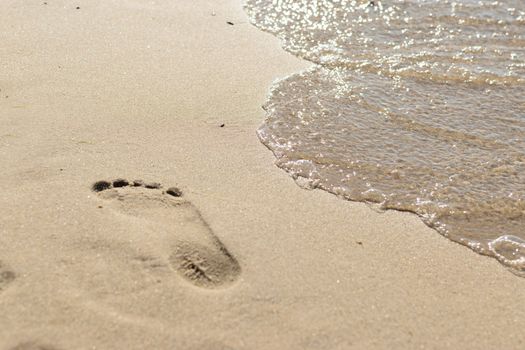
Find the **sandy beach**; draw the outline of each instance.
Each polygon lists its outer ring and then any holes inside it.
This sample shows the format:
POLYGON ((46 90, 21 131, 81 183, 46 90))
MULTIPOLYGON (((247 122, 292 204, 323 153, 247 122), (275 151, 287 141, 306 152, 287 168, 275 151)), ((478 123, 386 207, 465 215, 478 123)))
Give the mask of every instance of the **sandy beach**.
POLYGON ((524 348, 525 280, 507 271, 496 260, 479 255, 426 227, 415 215, 391 211, 381 213, 364 204, 345 201, 325 192, 304 190, 274 164, 274 156, 258 141, 255 131, 266 115, 261 106, 273 81, 311 66, 282 50, 276 38, 250 25, 239 0, 216 1, 68 0, 27 1, 5 0, 0 7, 0 189, 0 350, 133 349, 520 349, 524 348), (161 188, 129 186, 92 191, 93 183, 120 178, 161 184, 161 188), (180 198, 165 192, 173 185, 182 191, 180 198))

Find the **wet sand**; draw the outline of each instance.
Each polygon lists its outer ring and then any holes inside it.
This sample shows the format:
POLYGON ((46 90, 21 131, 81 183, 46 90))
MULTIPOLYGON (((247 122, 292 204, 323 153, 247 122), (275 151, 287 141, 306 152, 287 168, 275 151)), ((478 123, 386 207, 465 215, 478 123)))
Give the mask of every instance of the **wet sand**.
POLYGON ((378 213, 363 204, 344 201, 324 192, 302 190, 274 163, 274 157, 254 135, 265 115, 261 107, 272 81, 309 66, 281 50, 278 40, 250 25, 239 1, 145 2, 140 0, 27 2, 8 0, 0 8, 0 123, 0 181, 2 192, 0 199, 0 349, 299 349, 524 348, 522 325, 525 319, 524 280, 503 269, 497 261, 479 255, 440 236, 411 214, 395 212, 378 213), (159 183, 163 187, 124 186, 93 192, 92 183, 119 178, 159 183), (181 198, 165 193, 173 185, 182 191, 181 198))

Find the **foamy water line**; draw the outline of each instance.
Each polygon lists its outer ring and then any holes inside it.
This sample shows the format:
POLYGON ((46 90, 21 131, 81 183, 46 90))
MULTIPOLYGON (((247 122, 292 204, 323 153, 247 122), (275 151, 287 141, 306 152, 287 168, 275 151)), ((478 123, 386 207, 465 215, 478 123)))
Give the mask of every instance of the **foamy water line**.
POLYGON ((265 106, 268 116, 258 132, 260 139, 276 155, 277 165, 287 171, 302 187, 323 189, 346 199, 376 203, 382 208, 415 212, 428 225, 447 237, 482 254, 493 256, 517 274, 525 272, 525 98, 525 12, 521 11, 519 1, 509 0, 499 2, 406 0, 389 1, 388 6, 380 1, 285 1, 247 0, 245 7, 253 24, 279 37, 287 51, 316 63, 312 68, 281 80, 274 85, 265 106))

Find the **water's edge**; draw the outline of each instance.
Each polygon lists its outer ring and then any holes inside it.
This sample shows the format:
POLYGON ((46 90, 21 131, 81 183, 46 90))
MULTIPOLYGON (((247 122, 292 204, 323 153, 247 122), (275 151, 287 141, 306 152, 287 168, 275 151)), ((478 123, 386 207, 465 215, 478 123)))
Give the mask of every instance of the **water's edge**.
MULTIPOLYGON (((335 186, 323 179, 332 175, 319 167, 319 163, 299 157, 295 158, 288 158, 292 153, 288 147, 286 140, 281 140, 272 131, 274 127, 280 123, 278 116, 286 113, 285 107, 292 107, 293 103, 300 97, 303 104, 302 95, 286 94, 294 89, 302 89, 301 92, 312 90, 312 96, 317 96, 319 91, 312 88, 317 83, 322 84, 325 77, 331 74, 338 74, 337 79, 341 76, 343 81, 347 83, 354 76, 345 76, 346 72, 340 72, 337 67, 325 68, 307 56, 286 50, 294 55, 314 63, 311 67, 275 81, 271 87, 266 102, 263 107, 266 113, 265 121, 257 131, 258 139, 276 156, 276 165, 287 172, 300 187, 307 189, 321 189, 347 200, 376 204, 383 210, 391 209, 410 212, 415 214, 428 226, 453 241, 467 247, 480 254, 494 257, 516 275, 525 277, 525 241, 521 238, 511 234, 502 234, 486 239, 476 238, 476 226, 465 229, 466 234, 456 234, 454 225, 461 225, 462 221, 449 220, 446 214, 442 214, 445 219, 423 208, 402 204, 395 199, 385 197, 384 193, 362 190, 358 191, 358 186, 352 189, 335 186)), ((286 43, 284 38, 273 31, 259 25, 253 16, 248 15, 251 24, 268 33, 275 35, 281 41, 281 45, 285 48, 286 43)), ((475 98, 488 101, 495 98, 491 93, 475 90, 475 98)), ((471 139, 467 142, 482 142, 481 148, 485 147, 485 143, 494 141, 481 138, 480 140, 471 139)), ((379 78, 379 84, 384 82, 384 78, 392 80, 391 76, 379 78)), ((516 158, 518 162, 522 161, 521 155, 518 151, 516 158)), ((477 215, 487 214, 482 207, 477 215)), ((248 14, 246 1, 243 6, 248 14)), ((372 75, 370 81, 376 78, 372 75)), ((304 100, 309 99, 307 94, 304 100)))

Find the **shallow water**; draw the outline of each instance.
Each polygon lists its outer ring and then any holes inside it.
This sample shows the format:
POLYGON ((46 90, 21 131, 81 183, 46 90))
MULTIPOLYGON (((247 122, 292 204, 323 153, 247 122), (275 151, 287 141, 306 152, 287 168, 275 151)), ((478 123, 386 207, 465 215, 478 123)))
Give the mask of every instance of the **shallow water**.
POLYGON ((419 215, 425 223, 451 239, 468 246, 477 252, 493 256, 517 274, 525 273, 525 9, 521 0, 489 1, 443 1, 435 0, 349 1, 247 0, 245 7, 253 23, 281 38, 285 49, 316 64, 312 68, 278 82, 273 88, 266 104, 267 118, 258 132, 260 139, 277 156, 277 165, 289 172, 304 187, 324 189, 347 199, 378 203, 382 208, 410 211, 419 215))

